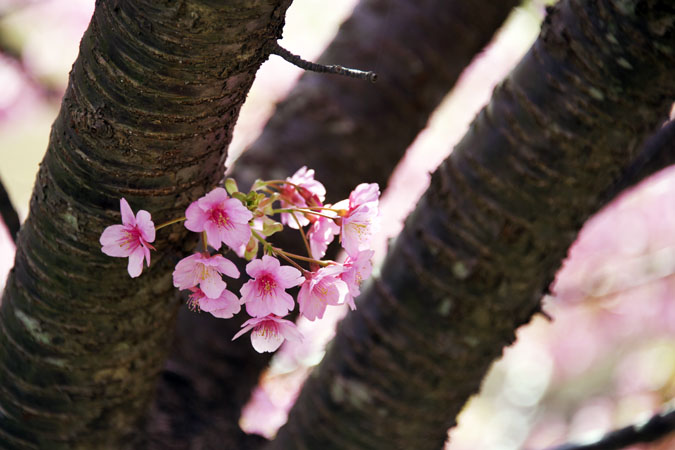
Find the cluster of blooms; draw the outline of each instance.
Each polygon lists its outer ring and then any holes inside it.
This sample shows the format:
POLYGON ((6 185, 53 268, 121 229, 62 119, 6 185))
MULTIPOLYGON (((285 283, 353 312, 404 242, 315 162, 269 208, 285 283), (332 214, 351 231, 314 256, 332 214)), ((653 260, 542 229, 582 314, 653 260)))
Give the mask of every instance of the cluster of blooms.
POLYGON ((178 262, 173 273, 173 285, 179 289, 190 291, 188 304, 194 310, 202 310, 220 318, 231 318, 241 310, 241 304, 252 318, 246 321, 234 339, 251 330, 251 343, 257 352, 274 352, 285 339, 298 340, 302 338, 294 323, 282 318, 295 308, 295 300, 286 290, 299 286, 297 298, 300 314, 310 320, 321 319, 328 305, 348 304, 351 309, 355 309, 354 298, 359 295, 361 282, 370 276, 372 271, 370 241, 378 226, 379 188, 377 184, 362 184, 356 187, 347 199, 333 205, 324 204, 326 191, 323 185, 314 178, 314 171, 304 167, 286 180, 256 181, 248 194, 239 192, 234 179, 227 179, 224 188, 216 188, 190 205, 182 217, 155 227, 148 212, 141 209, 135 217, 125 198, 120 199, 122 224, 106 227, 100 238, 103 253, 116 257, 129 257, 128 271, 131 278, 141 275, 144 260, 150 266, 150 249, 157 229, 183 221, 186 229, 202 234, 203 251, 192 254, 178 262), (289 253, 269 243, 266 239, 285 226, 299 230, 307 250, 307 256, 289 253), (223 276, 237 278, 241 275, 235 264, 218 252, 223 247, 250 261, 246 266, 246 272, 251 279, 241 286, 240 297, 228 290, 223 276), (322 259, 336 235, 348 256, 343 263, 322 259), (281 265, 280 258, 290 265, 281 265), (274 220, 279 214, 281 222, 274 220), (262 246, 262 258, 258 257, 262 246))

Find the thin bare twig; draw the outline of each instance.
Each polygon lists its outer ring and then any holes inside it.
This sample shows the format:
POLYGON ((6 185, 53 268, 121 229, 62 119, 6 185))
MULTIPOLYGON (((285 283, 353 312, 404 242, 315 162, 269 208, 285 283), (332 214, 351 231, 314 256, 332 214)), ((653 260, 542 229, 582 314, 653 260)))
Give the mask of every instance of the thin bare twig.
POLYGON ((305 70, 314 71, 314 72, 336 74, 368 81, 375 82, 377 78, 377 74, 371 71, 365 71, 343 67, 339 65, 327 65, 319 64, 307 61, 285 49, 275 42, 272 47, 271 53, 279 56, 291 63, 305 70))

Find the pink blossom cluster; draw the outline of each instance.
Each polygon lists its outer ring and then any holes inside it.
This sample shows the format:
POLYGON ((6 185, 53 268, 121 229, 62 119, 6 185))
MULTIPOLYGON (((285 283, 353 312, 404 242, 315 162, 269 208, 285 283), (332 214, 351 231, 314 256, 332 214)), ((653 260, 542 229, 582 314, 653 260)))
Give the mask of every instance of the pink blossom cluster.
POLYGON ((298 287, 297 300, 300 314, 310 320, 321 319, 329 305, 347 304, 353 311, 356 307, 354 299, 360 294, 360 285, 371 275, 373 251, 370 247, 371 240, 379 225, 379 188, 377 184, 359 184, 348 198, 333 205, 324 203, 326 191, 323 185, 314 178, 314 170, 303 167, 287 180, 256 181, 248 194, 239 192, 234 180, 228 179, 224 188, 218 187, 190 204, 183 217, 155 227, 148 212, 141 209, 135 217, 126 199, 121 198, 122 225, 107 226, 101 236, 102 251, 109 256, 129 258, 128 271, 132 278, 140 275, 144 258, 150 266, 150 249, 157 229, 182 221, 188 230, 202 234, 203 250, 188 256, 178 262, 173 273, 173 286, 190 292, 188 303, 191 309, 205 311, 219 318, 230 318, 241 311, 242 304, 250 318, 233 338, 237 338, 250 330, 253 348, 259 352, 273 352, 286 340, 301 340, 302 336, 293 322, 282 318, 294 310, 296 299, 286 290, 298 287), (307 250, 307 256, 289 253, 267 242, 270 236, 283 229, 284 225, 300 231, 307 250), (235 264, 220 253, 230 251, 250 261, 245 270, 250 279, 243 284, 238 295, 227 289, 227 281, 222 277, 239 278, 240 273, 235 264), (343 263, 322 259, 336 235, 347 255, 343 263), (290 264, 282 266, 280 258, 290 264), (281 223, 274 219, 278 214, 281 223))

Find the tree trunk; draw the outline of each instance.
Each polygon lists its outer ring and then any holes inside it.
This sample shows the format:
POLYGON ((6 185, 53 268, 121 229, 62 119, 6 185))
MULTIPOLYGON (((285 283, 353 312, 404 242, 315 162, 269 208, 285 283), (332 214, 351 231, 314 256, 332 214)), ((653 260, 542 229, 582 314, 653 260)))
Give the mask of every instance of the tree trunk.
MULTIPOLYGON (((377 181, 384 187, 395 166, 415 137, 426 124, 429 116, 452 87, 462 71, 490 39, 517 1, 485 0, 468 4, 462 1, 363 0, 341 28, 335 40, 319 59, 322 63, 377 69, 379 79, 375 84, 322 74, 306 73, 266 126, 262 136, 237 161, 232 174, 242 189, 247 189, 256 178, 286 178, 304 164, 315 169, 334 201, 347 196, 352 188, 364 181, 377 181)), ((253 352, 247 339, 229 342, 245 318, 223 321, 206 314, 195 314, 184 309, 179 312, 179 327, 160 390, 173 396, 159 395, 154 416, 163 418, 155 422, 169 422, 168 430, 150 433, 165 444, 187 449, 190 441, 204 442, 206 434, 222 439, 229 423, 238 421, 241 409, 271 356, 253 352)), ((273 240, 292 252, 301 253, 305 251, 295 231, 274 236, 273 240)))
POLYGON ((129 279, 124 261, 102 255, 98 240, 103 228, 119 221, 119 197, 125 197, 134 209, 149 209, 156 224, 182 215, 186 205, 219 181, 233 125, 259 65, 268 57, 269 44, 280 37, 284 14, 291 0, 230 1, 188 0, 177 2, 138 0, 99 1, 80 48, 58 118, 53 125, 49 147, 38 174, 29 216, 20 233, 15 264, 7 282, 0 311, 0 445, 4 449, 67 449, 126 448, 133 443, 132 437, 153 395, 157 376, 163 365, 179 299, 170 279, 174 262, 189 249, 181 225, 158 232, 152 270, 137 279, 129 279))
POLYGON ((390 252, 379 278, 366 289, 356 311, 345 318, 322 364, 308 380, 284 428, 266 449, 441 449, 448 428, 470 395, 476 393, 490 364, 514 338, 514 330, 531 317, 583 222, 602 205, 601 195, 635 156, 642 140, 666 118, 673 96, 675 60, 675 7, 667 1, 568 0, 551 9, 536 44, 495 92, 492 101, 479 115, 462 141, 432 177, 431 185, 390 252))

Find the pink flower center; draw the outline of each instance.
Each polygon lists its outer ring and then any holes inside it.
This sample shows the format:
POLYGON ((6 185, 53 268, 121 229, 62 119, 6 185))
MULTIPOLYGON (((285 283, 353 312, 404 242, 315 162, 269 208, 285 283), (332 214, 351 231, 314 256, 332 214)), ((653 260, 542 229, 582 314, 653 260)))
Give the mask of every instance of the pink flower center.
POLYGON ((123 230, 124 236, 120 239, 119 243, 120 247, 122 247, 131 250, 138 246, 138 243, 140 235, 139 231, 135 227, 123 230))
POLYGON ((320 301, 325 302, 327 301, 328 290, 327 281, 324 279, 319 282, 313 289, 315 294, 319 299, 320 301))
POLYGON ((265 339, 275 338, 279 335, 279 331, 277 328, 277 324, 273 321, 266 321, 256 326, 254 332, 265 339))
POLYGON ((187 301, 188 308, 192 311, 200 311, 200 305, 199 303, 201 296, 196 293, 192 293, 188 298, 188 303, 187 301))
POLYGON ((221 227, 229 228, 231 226, 232 222, 226 212, 222 209, 216 208, 211 211, 211 220, 221 227))
POLYGON ((267 273, 257 280, 258 289, 260 297, 265 298, 265 296, 272 295, 273 291, 277 288, 276 280, 267 273))
POLYGON ((207 265, 200 263, 197 264, 197 265, 199 273, 199 278, 202 282, 211 276, 212 276, 211 269, 207 265))
POLYGON ((352 222, 347 225, 357 234, 359 240, 362 240, 369 235, 367 227, 368 224, 360 222, 352 222))

